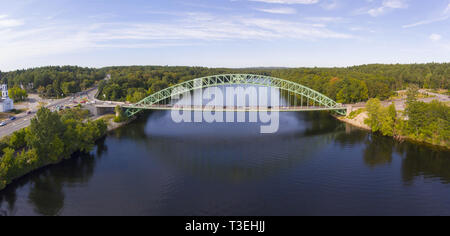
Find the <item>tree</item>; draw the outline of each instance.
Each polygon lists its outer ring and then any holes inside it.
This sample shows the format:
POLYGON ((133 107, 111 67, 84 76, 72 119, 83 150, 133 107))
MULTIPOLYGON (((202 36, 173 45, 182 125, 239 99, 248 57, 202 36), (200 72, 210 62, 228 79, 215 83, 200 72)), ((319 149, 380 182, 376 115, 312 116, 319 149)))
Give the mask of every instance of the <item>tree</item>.
POLYGON ((5 188, 6 184, 10 183, 14 176, 16 168, 14 165, 14 150, 10 148, 5 148, 3 151, 4 154, 0 160, 0 189, 5 188))
POLYGON ((388 108, 384 108, 381 104, 380 100, 376 98, 368 100, 366 107, 368 114, 368 118, 364 122, 371 128, 373 132, 379 132, 383 135, 388 136, 393 136, 395 133, 395 128, 396 116, 397 116, 394 104, 391 104, 388 108))
POLYGON ((371 126, 372 131, 375 132, 379 131, 381 128, 381 122, 380 122, 382 115, 382 108, 380 100, 376 98, 374 98, 369 100, 366 104, 366 108, 368 113, 368 118, 364 121, 370 128, 371 126))
POLYGON ((38 110, 36 117, 32 119, 29 127, 29 131, 26 136, 26 140, 29 147, 35 148, 38 155, 45 163, 52 163, 57 162, 63 152, 64 148, 64 144, 62 140, 65 129, 65 127, 61 120, 59 114, 52 112, 46 108, 42 108, 38 110))
POLYGON ((26 90, 16 86, 11 88, 10 88, 8 92, 9 93, 9 97, 13 99, 15 102, 24 101, 25 101, 28 96, 26 90))
POLYGON ((27 132, 26 129, 22 129, 13 133, 9 141, 10 142, 9 144, 13 149, 17 150, 21 148, 25 147, 26 143, 25 137, 27 132))
POLYGON ((406 99, 406 103, 409 104, 418 100, 417 99, 419 93, 419 89, 417 85, 413 84, 409 86, 406 93, 407 97, 406 99))
POLYGON ((359 81, 355 79, 347 79, 345 80, 344 80, 342 89, 340 89, 336 96, 337 102, 342 103, 352 103, 362 101, 368 99, 368 90, 366 85, 363 81, 359 81))
POLYGON ((388 108, 382 108, 380 109, 381 121, 380 119, 381 126, 380 131, 383 135, 388 136, 394 136, 394 132, 396 117, 396 112, 395 107, 392 103, 388 108))
POLYGON ((135 103, 140 101, 146 97, 148 95, 145 92, 141 91, 136 91, 132 94, 134 95, 128 95, 127 97, 127 101, 132 102, 130 103, 135 103))
POLYGON ((115 108, 116 115, 114 119, 114 122, 122 122, 126 120, 127 119, 125 114, 121 106, 117 105, 115 108))
POLYGON ((80 91, 80 89, 78 85, 75 81, 70 81, 72 82, 66 82, 62 83, 61 87, 62 89, 63 94, 67 95, 70 94, 75 93, 80 91))

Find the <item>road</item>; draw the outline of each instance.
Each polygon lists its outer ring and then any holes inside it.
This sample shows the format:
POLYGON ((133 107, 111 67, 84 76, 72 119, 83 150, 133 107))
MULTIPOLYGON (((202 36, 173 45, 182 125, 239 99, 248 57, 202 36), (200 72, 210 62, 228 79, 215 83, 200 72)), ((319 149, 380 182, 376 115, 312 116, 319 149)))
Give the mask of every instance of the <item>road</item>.
MULTIPOLYGON (((434 100, 437 100, 441 102, 450 102, 450 96, 442 94, 435 93, 420 89, 419 92, 423 94, 427 94, 432 96, 434 97, 421 98, 416 99, 423 102, 428 103, 429 103, 434 100)), ((395 106, 397 111, 401 111, 405 110, 406 106, 406 98, 400 98, 398 99, 382 101, 383 106, 387 107, 388 106, 393 103, 395 106)), ((366 102, 359 102, 361 103, 349 104, 353 107, 353 111, 360 108, 364 108, 366 106, 366 102)), ((406 92, 406 90, 401 90, 403 91, 396 91, 399 92, 406 92)))
MULTIPOLYGON (((16 120, 11 121, 11 120, 5 122, 7 126, 0 127, 0 138, 11 134, 16 131, 24 128, 30 125, 31 120, 35 115, 38 109, 31 109, 32 114, 27 114, 26 112, 16 115, 16 120)), ((97 87, 94 87, 87 90, 80 92, 76 94, 71 97, 66 97, 66 98, 50 100, 46 107, 50 109, 54 108, 57 106, 64 106, 75 105, 72 101, 72 97, 76 99, 80 99, 83 97, 88 97, 89 100, 94 100, 95 96, 97 92, 97 87)))
MULTIPOLYGON (((421 101, 427 103, 429 103, 434 100, 437 100, 441 102, 446 102, 450 101, 450 97, 447 95, 442 94, 434 93, 421 89, 420 88, 419 93, 426 94, 433 96, 434 97, 420 98, 416 99, 419 101, 421 101)), ((384 101, 383 104, 387 106, 388 105, 389 105, 393 102, 396 108, 396 110, 401 110, 401 111, 405 110, 406 106, 406 98, 401 98, 403 99, 397 99, 390 101, 384 101)))

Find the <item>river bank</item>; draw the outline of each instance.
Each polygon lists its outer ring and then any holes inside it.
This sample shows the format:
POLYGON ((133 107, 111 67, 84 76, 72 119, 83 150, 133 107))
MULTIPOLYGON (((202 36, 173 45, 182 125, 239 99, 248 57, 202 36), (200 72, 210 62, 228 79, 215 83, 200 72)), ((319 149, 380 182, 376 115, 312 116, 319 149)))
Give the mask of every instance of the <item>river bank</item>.
POLYGON ((47 166, 57 164, 64 160, 71 158, 74 153, 81 152, 86 153, 91 151, 94 147, 96 142, 107 134, 108 126, 104 120, 88 120, 88 114, 85 110, 77 109, 66 110, 60 113, 55 113, 46 108, 41 108, 37 113, 36 118, 32 120, 31 125, 28 127, 17 131, 10 135, 5 137, 0 140, 0 149, 1 153, 0 164, 0 190, 4 188, 14 181, 32 172, 47 166))
POLYGON ((334 115, 335 118, 341 121, 352 125, 359 128, 366 130, 372 131, 372 130, 369 126, 364 123, 364 120, 367 119, 367 112, 363 112, 353 118, 344 117, 336 116, 334 115))
MULTIPOLYGON (((340 121, 351 125, 359 128, 373 132, 372 128, 370 127, 366 124, 363 122, 368 118, 368 114, 367 111, 363 111, 353 117, 345 116, 345 117, 334 115, 332 116, 335 118, 340 121)), ((447 150, 450 150, 450 146, 443 144, 437 144, 433 143, 425 142, 421 140, 415 139, 411 137, 402 135, 397 135, 393 136, 389 136, 401 142, 403 141, 407 141, 415 143, 419 145, 423 145, 431 147, 436 148, 447 150)))
MULTIPOLYGON (((91 141, 94 143, 103 138, 107 135, 107 133, 119 128, 128 124, 134 120, 134 118, 126 120, 128 121, 118 123, 113 121, 115 115, 104 115, 93 120, 94 123, 100 120, 104 121, 106 125, 106 130, 100 133, 102 134, 94 140, 91 141)), ((68 158, 60 158, 58 161, 46 163, 42 163, 41 165, 37 165, 33 167, 28 167, 26 172, 25 171, 19 175, 13 177, 11 180, 7 181, 0 178, 0 191, 7 187, 11 183, 16 180, 21 178, 33 172, 41 169, 48 166, 53 165, 59 164, 59 163, 68 158)), ((9 135, 1 139, 2 143, 9 143, 13 135, 9 135)), ((74 153, 81 151, 82 150, 75 150, 70 156, 74 153)), ((3 166, 0 166, 0 173, 2 170, 3 166)), ((17 159, 19 157, 12 157, 12 159, 17 159)), ((12 160, 14 164, 14 160, 12 160)), ((16 152, 19 153, 19 151, 16 152)))
POLYGON ((127 119, 126 121, 122 122, 116 122, 114 121, 115 115, 113 114, 106 114, 108 115, 104 115, 97 118, 94 120, 104 120, 107 126, 107 132, 109 132, 119 128, 126 125, 130 123, 136 119, 135 117, 127 119))

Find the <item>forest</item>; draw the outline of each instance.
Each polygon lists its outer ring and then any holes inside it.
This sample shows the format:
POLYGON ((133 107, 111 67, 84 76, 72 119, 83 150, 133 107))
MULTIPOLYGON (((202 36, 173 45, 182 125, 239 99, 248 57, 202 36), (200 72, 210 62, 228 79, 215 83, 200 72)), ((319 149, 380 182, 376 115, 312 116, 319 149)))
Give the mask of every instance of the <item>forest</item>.
POLYGON ((104 72, 97 69, 89 68, 85 68, 74 66, 52 66, 50 67, 43 67, 24 70, 20 70, 4 73, 0 72, 0 79, 2 83, 7 83, 9 88, 22 88, 29 92, 39 93, 40 96, 48 98, 56 98, 65 97, 69 95, 83 90, 93 86, 97 82, 105 78, 104 72))
POLYGON ((264 68, 232 69, 218 68, 214 69, 199 67, 162 67, 154 66, 114 67, 100 69, 105 73, 111 74, 112 79, 107 82, 101 82, 100 99, 136 102, 150 94, 172 85, 188 80, 204 76, 228 73, 245 73, 266 75, 297 82, 320 92, 340 103, 351 103, 365 101, 371 98, 378 98, 382 100, 390 97, 395 91, 405 89, 411 84, 415 84, 421 88, 440 89, 448 89, 450 85, 450 63, 432 63, 428 64, 394 65, 367 65, 344 68, 282 68, 276 69, 264 68))
POLYGON ((7 82, 10 87, 24 85, 28 92, 37 92, 43 96, 50 97, 56 97, 65 96, 89 87, 98 82, 99 86, 99 99, 136 102, 153 93, 172 85, 188 80, 205 76, 228 73, 245 73, 266 75, 297 82, 320 92, 340 103, 353 103, 367 100, 371 98, 378 98, 382 100, 390 97, 395 91, 405 89, 411 84, 416 84, 419 88, 440 89, 450 89, 450 63, 429 63, 427 64, 377 64, 365 65, 342 68, 253 68, 239 69, 192 67, 142 66, 107 67, 98 69, 68 66, 58 67, 46 67, 1 73, 2 82, 7 82), (106 74, 111 74, 111 79, 107 81, 103 80, 106 74))

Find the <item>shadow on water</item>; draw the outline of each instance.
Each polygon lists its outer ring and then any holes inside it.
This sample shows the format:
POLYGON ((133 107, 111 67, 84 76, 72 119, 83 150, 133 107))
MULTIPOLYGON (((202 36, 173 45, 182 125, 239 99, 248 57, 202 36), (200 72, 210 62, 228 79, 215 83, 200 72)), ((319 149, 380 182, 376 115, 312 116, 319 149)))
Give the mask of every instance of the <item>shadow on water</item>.
MULTIPOLYGON (((59 215, 64 206, 65 195, 63 188, 83 185, 89 181, 93 174, 95 169, 96 160, 94 155, 87 153, 75 153, 70 159, 64 160, 60 163, 42 168, 31 173, 15 181, 0 193, 0 215, 15 215, 16 210, 15 206, 17 198, 17 190, 25 186, 29 186, 28 198, 27 202, 33 206, 35 214, 52 216, 59 215)), ((95 149, 98 158, 108 150, 104 143, 105 139, 103 138, 96 143, 96 151, 95 149)))
POLYGON ((406 185, 411 185, 417 177, 432 178, 438 178, 443 184, 450 184, 450 151, 442 149, 438 147, 432 147, 407 141, 399 142, 389 137, 382 136, 378 134, 369 133, 352 126, 349 131, 348 126, 345 133, 339 133, 335 139, 340 145, 345 146, 360 143, 364 144, 363 156, 364 162, 368 167, 373 168, 390 165, 395 157, 401 158, 401 170, 403 181, 406 185))
POLYGON ((432 178, 438 178, 442 183, 446 184, 450 184, 450 151, 446 151, 435 149, 430 148, 425 146, 416 145, 409 143, 404 143, 396 146, 396 151, 403 156, 402 167, 402 176, 404 183, 409 185, 412 184, 417 177, 432 178))

